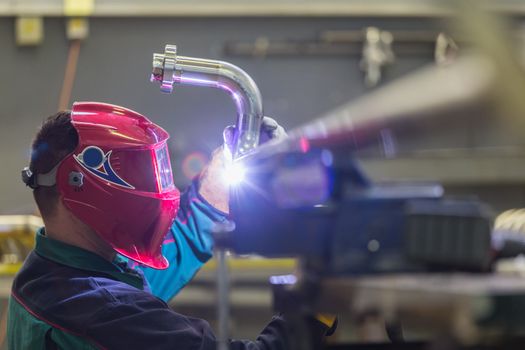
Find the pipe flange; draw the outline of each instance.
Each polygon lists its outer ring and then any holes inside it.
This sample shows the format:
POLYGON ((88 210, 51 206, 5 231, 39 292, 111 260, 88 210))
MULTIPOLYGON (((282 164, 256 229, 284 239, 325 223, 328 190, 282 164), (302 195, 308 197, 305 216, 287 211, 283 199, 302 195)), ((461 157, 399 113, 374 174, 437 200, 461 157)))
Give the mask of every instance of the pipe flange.
POLYGON ((176 45, 169 45, 169 44, 165 46, 162 80, 161 85, 161 91, 167 93, 172 93, 173 89, 174 78, 173 78, 175 71, 175 66, 177 59, 177 50, 176 45))
POLYGON ((162 82, 163 77, 164 65, 164 55, 162 54, 154 53, 153 56, 152 71, 150 79, 151 82, 162 82))

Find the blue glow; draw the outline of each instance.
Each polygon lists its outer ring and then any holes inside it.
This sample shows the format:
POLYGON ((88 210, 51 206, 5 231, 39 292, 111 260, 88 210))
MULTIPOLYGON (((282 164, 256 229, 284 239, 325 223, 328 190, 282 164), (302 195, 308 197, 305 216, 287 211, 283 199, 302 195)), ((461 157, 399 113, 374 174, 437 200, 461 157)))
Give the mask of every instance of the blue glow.
POLYGON ((270 279, 270 283, 274 285, 292 285, 296 283, 298 278, 294 275, 278 275, 276 276, 271 276, 270 279))

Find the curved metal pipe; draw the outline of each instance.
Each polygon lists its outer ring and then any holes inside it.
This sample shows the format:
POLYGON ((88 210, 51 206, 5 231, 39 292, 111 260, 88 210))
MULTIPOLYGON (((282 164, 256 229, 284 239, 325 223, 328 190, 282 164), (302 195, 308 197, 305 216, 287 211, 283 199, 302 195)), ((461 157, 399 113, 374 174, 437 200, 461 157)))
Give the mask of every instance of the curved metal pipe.
POLYGON ((181 56, 177 56, 175 45, 166 45, 164 54, 153 54, 153 69, 151 77, 152 82, 156 81, 161 83, 161 91, 168 93, 173 92, 173 84, 213 87, 227 91, 233 99, 237 109, 237 119, 236 123, 237 133, 234 142, 235 148, 233 154, 234 159, 241 156, 258 145, 260 128, 263 114, 262 109, 262 99, 259 89, 251 77, 239 67, 226 62, 214 60, 181 56))

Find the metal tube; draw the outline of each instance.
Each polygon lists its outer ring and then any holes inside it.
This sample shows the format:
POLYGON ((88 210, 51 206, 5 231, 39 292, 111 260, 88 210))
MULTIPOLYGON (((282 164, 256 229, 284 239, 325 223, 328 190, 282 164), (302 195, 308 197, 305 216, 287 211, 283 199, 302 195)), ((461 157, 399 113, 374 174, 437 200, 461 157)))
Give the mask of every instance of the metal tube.
POLYGON ((240 68, 227 62, 182 56, 176 56, 176 45, 166 45, 165 54, 154 54, 151 81, 161 82, 161 90, 170 94, 173 90, 173 84, 200 86, 217 88, 227 91, 233 99, 237 109, 236 127, 238 132, 234 141, 235 148, 233 152, 234 158, 244 154, 258 145, 260 128, 263 114, 262 109, 262 99, 258 87, 250 76, 240 68))
POLYGON ((256 163, 258 159, 263 159, 281 153, 296 151, 306 151, 312 147, 342 148, 348 151, 358 150, 375 142, 382 131, 407 132, 416 132, 418 125, 428 126, 431 122, 439 126, 460 115, 464 115, 469 108, 476 116, 476 109, 496 107, 495 91, 498 74, 494 62, 482 55, 472 55, 461 58, 446 68, 433 66, 425 68, 397 80, 364 96, 341 106, 315 120, 289 132, 286 139, 268 142, 241 159, 244 162, 256 163))

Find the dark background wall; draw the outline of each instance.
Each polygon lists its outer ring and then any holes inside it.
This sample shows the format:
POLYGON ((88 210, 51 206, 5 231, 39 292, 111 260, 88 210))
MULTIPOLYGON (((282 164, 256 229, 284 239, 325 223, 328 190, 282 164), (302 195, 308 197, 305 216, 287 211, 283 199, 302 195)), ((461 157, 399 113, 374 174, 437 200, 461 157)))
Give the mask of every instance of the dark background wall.
MULTIPOLYGON (((287 128, 298 126, 365 92, 358 56, 240 58, 224 56, 223 46, 227 40, 253 41, 262 35, 272 40, 299 39, 315 39, 323 30, 346 29, 360 29, 372 25, 387 29, 419 30, 439 27, 439 22, 430 19, 314 18, 95 18, 90 20, 90 36, 82 44, 76 79, 72 97, 73 101, 89 100, 113 103, 139 111, 168 130, 172 136, 171 144, 176 180, 181 186, 188 181, 180 170, 182 160, 194 152, 207 154, 221 143, 222 128, 234 121, 235 111, 231 100, 224 92, 193 87, 178 87, 172 96, 161 94, 158 86, 149 83, 152 52, 162 52, 166 43, 177 43, 181 55, 227 60, 240 66, 252 76, 259 86, 263 96, 265 113, 276 118, 287 128)), ((44 118, 56 111, 68 49, 68 42, 65 37, 65 23, 63 18, 45 18, 45 39, 42 45, 30 48, 16 47, 14 40, 14 18, 0 18, 0 213, 27 212, 32 210, 30 192, 19 182, 19 171, 28 161, 31 138, 44 118)), ((503 138, 496 130, 444 127, 444 131, 432 133, 423 138, 406 141, 406 149, 424 149, 471 146, 481 142, 498 144, 503 138)), ((385 73, 386 82, 433 61, 431 55, 402 56, 385 73)))

